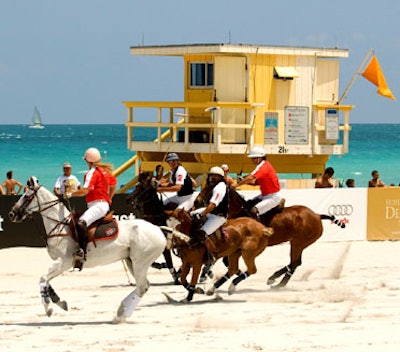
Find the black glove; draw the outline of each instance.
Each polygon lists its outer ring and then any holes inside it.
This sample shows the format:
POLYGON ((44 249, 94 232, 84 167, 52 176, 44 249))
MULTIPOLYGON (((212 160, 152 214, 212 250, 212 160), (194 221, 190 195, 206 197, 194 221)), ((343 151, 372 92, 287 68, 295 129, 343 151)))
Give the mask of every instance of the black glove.
POLYGON ((204 217, 202 214, 203 213, 197 213, 194 215, 194 219, 200 222, 203 221, 204 217))

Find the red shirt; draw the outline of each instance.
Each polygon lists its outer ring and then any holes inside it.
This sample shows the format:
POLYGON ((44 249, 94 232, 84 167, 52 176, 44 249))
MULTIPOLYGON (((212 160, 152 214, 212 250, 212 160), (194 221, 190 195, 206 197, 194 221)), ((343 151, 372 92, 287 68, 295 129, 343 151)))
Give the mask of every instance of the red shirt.
POLYGON ((270 194, 276 193, 280 190, 280 186, 278 177, 273 167, 269 162, 265 160, 260 163, 252 173, 256 178, 261 191, 262 196, 270 194))
POLYGON ((109 197, 109 178, 114 178, 109 173, 100 167, 93 167, 85 174, 84 181, 84 188, 90 189, 89 192, 86 196, 86 202, 89 203, 93 201, 104 200, 111 204, 111 201, 109 197))

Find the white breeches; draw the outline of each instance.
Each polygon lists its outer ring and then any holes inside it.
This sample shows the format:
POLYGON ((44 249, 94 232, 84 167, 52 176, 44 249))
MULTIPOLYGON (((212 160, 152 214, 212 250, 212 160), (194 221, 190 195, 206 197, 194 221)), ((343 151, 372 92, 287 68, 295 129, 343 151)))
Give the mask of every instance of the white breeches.
POLYGON ((95 201, 88 203, 88 209, 80 216, 79 220, 83 220, 85 221, 87 226, 91 225, 92 223, 101 218, 105 216, 108 212, 110 208, 108 202, 104 201, 95 201))
POLYGON ((178 204, 177 209, 183 209, 187 212, 191 210, 194 204, 195 198, 195 194, 190 194, 192 195, 182 196, 174 195, 174 196, 167 198, 163 201, 164 205, 171 203, 173 203, 178 204))
MULTIPOLYGON (((207 235, 211 235, 212 234, 220 227, 226 222, 226 218, 222 216, 220 216, 210 213, 209 212, 206 216, 206 222, 202 225, 201 230, 203 230, 207 235)), ((193 215, 194 214, 201 213, 204 211, 205 207, 194 210, 189 214, 193 215)))
POLYGON ((279 192, 273 194, 269 194, 265 196, 259 196, 257 197, 261 199, 261 201, 255 205, 260 215, 265 213, 273 208, 278 205, 282 198, 279 192))

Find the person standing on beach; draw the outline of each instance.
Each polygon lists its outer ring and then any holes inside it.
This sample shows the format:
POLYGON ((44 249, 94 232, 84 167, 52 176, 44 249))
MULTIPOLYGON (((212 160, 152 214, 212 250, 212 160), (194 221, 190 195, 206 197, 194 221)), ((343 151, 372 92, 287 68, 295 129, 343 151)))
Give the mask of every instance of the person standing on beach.
POLYGON ((59 176, 57 180, 56 181, 54 188, 54 194, 57 195, 63 195, 67 192, 67 196, 81 188, 81 186, 79 181, 76 176, 72 175, 72 167, 70 163, 66 161, 63 165, 63 175, 59 176))
POLYGON ((79 245, 80 247, 75 254, 75 258, 79 264, 77 267, 80 271, 86 258, 86 252, 88 241, 87 228, 96 221, 106 216, 110 209, 112 195, 114 194, 116 185, 116 180, 112 173, 113 165, 101 162, 101 156, 99 150, 95 148, 90 148, 85 151, 83 159, 86 161, 89 171, 85 174, 83 187, 71 194, 71 196, 85 196, 88 208, 80 217, 76 225, 79 245))
POLYGON ((332 178, 334 174, 334 169, 331 167, 327 167, 324 172, 321 176, 316 179, 315 184, 315 188, 333 188, 334 186, 334 182, 332 178))
POLYGON ((177 208, 182 209, 188 211, 192 208, 194 203, 193 190, 193 183, 192 179, 185 168, 180 164, 179 156, 175 153, 169 153, 166 158, 166 162, 168 162, 170 169, 170 173, 169 182, 161 182, 157 189, 158 192, 177 192, 177 194, 164 200, 164 205, 168 204, 173 203, 177 204, 177 208))
POLYGON ((23 187, 23 185, 18 181, 14 179, 13 178, 13 171, 11 170, 9 171, 8 171, 6 175, 7 179, 3 182, 2 187, 3 189, 4 187, 6 191, 5 194, 8 195, 15 195, 20 193, 23 187), (15 189, 18 185, 18 191, 15 191, 15 189))
POLYGON ((346 186, 349 188, 354 188, 355 186, 355 180, 353 179, 347 179, 346 182, 346 186))
POLYGON ((379 173, 377 170, 373 170, 371 173, 372 179, 369 181, 368 186, 369 187, 384 187, 386 186, 384 182, 379 178, 379 173))

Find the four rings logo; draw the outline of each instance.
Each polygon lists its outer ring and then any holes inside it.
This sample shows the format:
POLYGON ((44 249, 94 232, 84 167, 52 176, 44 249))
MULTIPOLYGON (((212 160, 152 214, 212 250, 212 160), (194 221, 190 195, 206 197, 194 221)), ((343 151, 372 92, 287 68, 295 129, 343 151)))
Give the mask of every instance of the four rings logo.
POLYGON ((344 204, 340 205, 330 205, 328 209, 329 216, 330 215, 340 216, 351 215, 353 212, 353 206, 349 204, 344 204))

